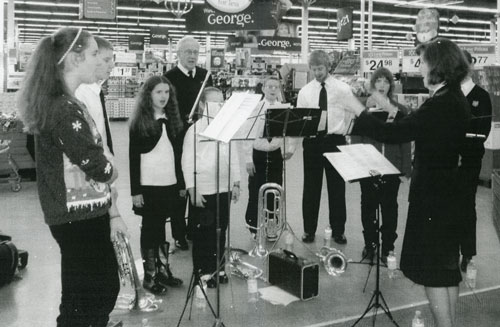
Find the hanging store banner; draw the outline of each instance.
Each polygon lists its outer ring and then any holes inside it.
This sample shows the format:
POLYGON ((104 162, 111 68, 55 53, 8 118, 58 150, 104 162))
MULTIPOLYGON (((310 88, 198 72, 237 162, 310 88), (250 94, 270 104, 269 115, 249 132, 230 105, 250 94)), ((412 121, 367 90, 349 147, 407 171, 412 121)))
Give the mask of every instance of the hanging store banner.
POLYGON ((138 35, 129 35, 129 50, 144 50, 144 36, 138 35))
POLYGON ((373 72, 380 67, 384 67, 393 73, 399 73, 399 58, 397 50, 373 50, 371 51, 364 51, 361 60, 361 72, 365 73, 369 72, 373 72))
POLYGON ((253 1, 249 5, 247 0, 243 1, 226 1, 218 0, 218 7, 211 6, 216 0, 206 2, 204 6, 194 6, 192 10, 184 16, 186 21, 186 29, 189 31, 224 31, 247 30, 252 30, 275 29, 278 25, 275 7, 272 1, 253 1), (234 7, 232 3, 236 4, 234 7))
POLYGON ((224 68, 224 59, 225 53, 224 49, 211 49, 210 52, 210 56, 211 68, 214 69, 220 69, 224 68))
POLYGON ((353 9, 351 8, 340 8, 337 12, 337 40, 347 40, 353 38, 353 21, 352 23, 353 9))
POLYGON ((225 50, 228 52, 234 52, 236 48, 242 48, 244 43, 244 37, 228 36, 225 42, 225 50))
POLYGON ((466 50, 471 54, 475 69, 483 66, 495 64, 495 44, 457 44, 461 49, 466 50))
POLYGON ((415 47, 410 49, 403 49, 402 66, 402 72, 405 73, 420 73, 419 69, 421 62, 420 63, 420 58, 416 53, 415 47))
POLYGON ((297 52, 301 52, 301 38, 281 37, 268 37, 261 36, 257 37, 258 43, 258 50, 273 50, 278 51, 297 52))
POLYGON ((117 10, 117 0, 79 0, 79 19, 87 18, 88 19, 101 19, 112 20, 116 18, 117 10))
POLYGON ((153 45, 168 45, 169 43, 169 39, 168 34, 169 30, 168 28, 160 27, 151 27, 150 30, 150 44, 153 45))
POLYGON ((335 74, 346 75, 355 75, 360 69, 360 58, 358 54, 351 53, 347 54, 345 52, 341 60, 335 69, 333 73, 335 74))

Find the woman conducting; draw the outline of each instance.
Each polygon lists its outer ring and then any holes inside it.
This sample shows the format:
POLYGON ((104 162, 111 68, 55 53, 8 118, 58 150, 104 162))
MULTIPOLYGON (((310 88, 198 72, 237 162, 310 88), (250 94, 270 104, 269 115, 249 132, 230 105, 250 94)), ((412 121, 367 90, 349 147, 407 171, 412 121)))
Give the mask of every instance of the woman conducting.
MULTIPOLYGON (((432 95, 417 111, 399 120, 391 123, 383 122, 370 115, 361 104, 352 107, 358 117, 353 127, 352 134, 365 135, 385 143, 399 143, 415 140, 415 150, 412 177, 409 194, 408 216, 401 257, 401 269, 406 277, 416 283, 424 286, 437 326, 442 327, 454 327, 455 311, 458 294, 458 285, 461 280, 459 265, 459 241, 460 230, 456 202, 459 197, 457 193, 457 175, 459 148, 464 138, 470 115, 468 103, 461 90, 460 83, 467 76, 469 66, 461 50, 453 42, 446 39, 439 38, 416 47, 421 60, 420 70, 424 78, 424 84, 430 91, 432 95)), ((383 109, 389 112, 389 116, 395 115, 396 109, 374 91, 374 98, 383 109)))

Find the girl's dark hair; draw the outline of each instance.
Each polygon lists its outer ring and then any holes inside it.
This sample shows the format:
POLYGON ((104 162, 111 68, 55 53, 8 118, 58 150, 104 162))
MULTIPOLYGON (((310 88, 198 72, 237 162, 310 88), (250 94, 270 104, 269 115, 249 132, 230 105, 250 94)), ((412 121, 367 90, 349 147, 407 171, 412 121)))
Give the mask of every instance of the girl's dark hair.
POLYGON ((370 85, 373 90, 374 90, 376 81, 381 78, 385 78, 389 83, 390 85, 389 90, 387 96, 390 98, 392 98, 393 93, 395 85, 393 75, 387 68, 381 67, 375 71, 371 77, 370 81, 370 85))
POLYGON ((31 56, 21 88, 18 93, 18 113, 27 131, 33 133, 37 134, 44 128, 59 97, 65 94, 69 95, 64 82, 63 75, 65 62, 58 63, 68 51, 71 52, 82 53, 87 47, 92 34, 82 30, 75 42, 75 39, 79 32, 79 28, 60 28, 55 34, 46 37, 39 41, 35 51, 31 56))
POLYGON ((454 42, 445 38, 437 38, 429 42, 420 44, 416 49, 416 53, 422 56, 429 68, 428 75, 428 83, 435 85, 444 82, 451 86, 457 87, 468 74, 470 68, 463 52, 454 42))
POLYGON ((130 125, 130 130, 144 137, 152 136, 158 133, 154 112, 151 94, 155 87, 160 84, 169 84, 169 99, 164 109, 168 123, 167 125, 169 130, 172 134, 175 137, 182 133, 184 126, 179 112, 175 89, 171 82, 165 76, 152 76, 145 82, 140 91, 136 100, 136 104, 134 112, 132 114, 130 125))

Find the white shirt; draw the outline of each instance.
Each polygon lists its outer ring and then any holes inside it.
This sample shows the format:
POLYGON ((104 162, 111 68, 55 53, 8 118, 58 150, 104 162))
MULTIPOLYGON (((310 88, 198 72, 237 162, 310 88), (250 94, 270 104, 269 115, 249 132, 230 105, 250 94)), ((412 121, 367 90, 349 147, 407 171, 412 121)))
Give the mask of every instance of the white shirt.
MULTIPOLYGON (((347 132, 355 116, 353 111, 348 111, 348 106, 351 102, 356 103, 356 101, 351 101, 346 98, 355 97, 349 85, 329 75, 325 81, 325 86, 327 93, 327 105, 328 103, 327 113, 323 111, 318 130, 319 131, 323 130, 322 126, 326 121, 326 115, 328 118, 328 134, 334 134, 345 135, 347 132)), ((319 108, 319 97, 322 86, 316 79, 308 83, 299 91, 297 103, 298 108, 319 108)))
POLYGON ((468 77, 462 82, 461 87, 461 89, 464 95, 466 96, 471 92, 475 85, 475 84, 471 78, 469 77, 468 77))
MULTIPOLYGON (((183 64, 178 63, 178 67, 181 71, 182 72, 187 76, 189 77, 189 70, 183 66, 181 65, 183 64)), ((194 78, 196 74, 196 65, 192 70, 192 77, 194 78)))
MULTIPOLYGON (((168 137, 165 124, 162 124, 162 134, 157 144, 150 152, 141 154, 140 173, 141 173, 140 182, 142 186, 166 186, 173 185, 177 183, 175 172, 175 160, 173 148, 168 137)), ((155 119, 166 118, 165 114, 156 116, 155 114, 155 119)))
MULTIPOLYGON (((196 183, 197 191, 203 195, 217 194, 217 142, 208 140, 198 135, 196 137, 196 183)), ((194 174, 195 170, 194 161, 194 133, 195 125, 197 134, 204 131, 208 125, 208 121, 207 117, 203 117, 188 129, 184 139, 182 161, 182 167, 186 188, 187 189, 194 187, 194 174)), ((219 192, 228 192, 229 149, 229 145, 224 143, 220 143, 219 154, 219 192)), ((240 180, 240 174, 238 150, 233 143, 231 149, 231 164, 230 168, 231 178, 231 187, 240 180)))
POLYGON ((112 162, 113 156, 109 148, 108 147, 103 110, 100 98, 101 86, 97 82, 92 84, 81 84, 75 92, 75 97, 85 105, 90 115, 93 119, 100 135, 102 140, 102 145, 104 150, 104 154, 108 160, 112 162))

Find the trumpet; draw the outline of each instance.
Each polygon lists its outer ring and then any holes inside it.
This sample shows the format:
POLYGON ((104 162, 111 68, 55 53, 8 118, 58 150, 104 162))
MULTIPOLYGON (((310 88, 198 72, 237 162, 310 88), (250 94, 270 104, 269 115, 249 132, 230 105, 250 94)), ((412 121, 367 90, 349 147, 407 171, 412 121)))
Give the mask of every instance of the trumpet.
POLYGON ((131 310, 137 310, 145 312, 150 312, 155 311, 159 308, 157 304, 161 300, 156 300, 153 294, 146 293, 140 281, 134 261, 134 259, 128 238, 123 233, 118 231, 115 240, 113 241, 113 245, 117 260, 120 279, 124 287, 128 281, 135 291, 135 296, 130 299, 129 308, 131 310))
POLYGON ((230 270, 231 274, 244 279, 247 280, 252 278, 257 279, 261 277, 263 273, 263 270, 256 267, 248 263, 241 260, 239 253, 232 251, 229 257, 230 270))
POLYGON ((326 271, 329 275, 334 276, 338 276, 345 272, 348 262, 346 256, 339 250, 325 246, 320 249, 320 252, 316 254, 321 260, 324 265, 326 271))
POLYGON ((284 200, 282 187, 276 183, 266 183, 260 187, 258 198, 258 212, 256 240, 255 247, 248 254, 253 257, 255 256, 264 257, 270 253, 265 247, 265 242, 267 237, 271 238, 276 238, 281 231, 286 227, 286 218, 284 214, 284 200))

